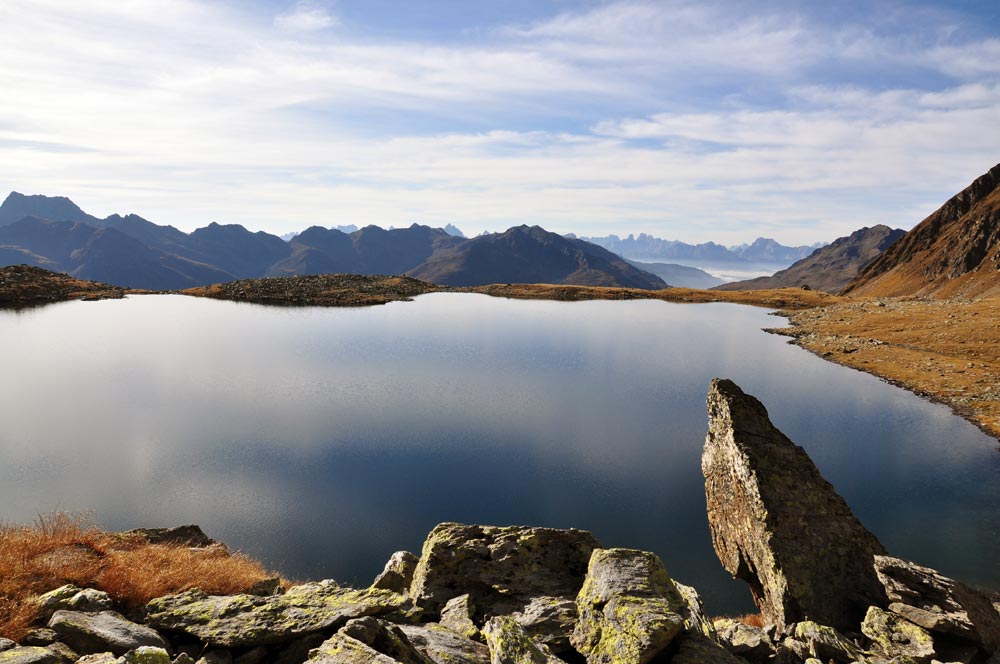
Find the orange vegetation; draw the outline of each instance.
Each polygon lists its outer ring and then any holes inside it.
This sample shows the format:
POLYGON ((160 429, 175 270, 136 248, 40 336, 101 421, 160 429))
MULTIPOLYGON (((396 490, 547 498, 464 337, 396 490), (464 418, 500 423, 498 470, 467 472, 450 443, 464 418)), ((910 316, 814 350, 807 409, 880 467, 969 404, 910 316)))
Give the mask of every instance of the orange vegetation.
POLYGON ((69 583, 105 591, 112 597, 117 608, 125 611, 142 606, 153 598, 197 587, 213 594, 229 594, 247 590, 255 584, 273 576, 258 563, 240 554, 230 554, 222 544, 204 548, 190 548, 184 545, 151 544, 141 538, 100 531, 79 517, 61 514, 38 518, 33 526, 0 524, 0 636, 21 640, 39 614, 32 598, 69 583))

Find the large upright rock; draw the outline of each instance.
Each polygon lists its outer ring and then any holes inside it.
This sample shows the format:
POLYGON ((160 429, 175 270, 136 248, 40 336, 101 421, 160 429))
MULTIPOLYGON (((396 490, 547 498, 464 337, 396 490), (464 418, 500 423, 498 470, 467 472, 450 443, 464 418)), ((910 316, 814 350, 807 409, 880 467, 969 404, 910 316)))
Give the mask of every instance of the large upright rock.
POLYGON ((584 580, 591 554, 600 545, 590 533, 581 530, 522 527, 501 527, 444 523, 435 527, 426 539, 410 590, 410 597, 422 608, 432 613, 438 613, 448 600, 468 593, 478 616, 510 614, 521 609, 537 597, 575 598, 584 580))
POLYGON ((724 567, 737 578, 745 580, 766 621, 782 626, 809 620, 850 632, 857 630, 869 606, 887 606, 886 597, 873 566, 874 556, 886 553, 877 539, 858 522, 845 502, 823 478, 802 447, 797 446, 770 422, 765 406, 727 379, 714 379, 707 398, 709 428, 702 459, 709 519, 715 549, 724 567))

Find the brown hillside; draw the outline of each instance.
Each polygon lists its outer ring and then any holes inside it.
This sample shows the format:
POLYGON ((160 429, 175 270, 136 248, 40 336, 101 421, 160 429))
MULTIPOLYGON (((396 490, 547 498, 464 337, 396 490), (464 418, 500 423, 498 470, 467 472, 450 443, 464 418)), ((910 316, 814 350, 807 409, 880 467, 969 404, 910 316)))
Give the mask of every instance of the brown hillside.
POLYGON ((830 244, 816 250, 808 256, 769 277, 761 277, 749 280, 729 283, 713 287, 717 290, 753 290, 808 286, 815 289, 836 293, 843 289, 864 267, 906 233, 900 229, 893 229, 883 224, 860 229, 849 236, 839 238, 830 244))
POLYGON ((845 294, 864 296, 892 296, 915 295, 936 297, 977 297, 1000 294, 1000 165, 997 165, 924 220, 865 268, 844 290, 845 294))

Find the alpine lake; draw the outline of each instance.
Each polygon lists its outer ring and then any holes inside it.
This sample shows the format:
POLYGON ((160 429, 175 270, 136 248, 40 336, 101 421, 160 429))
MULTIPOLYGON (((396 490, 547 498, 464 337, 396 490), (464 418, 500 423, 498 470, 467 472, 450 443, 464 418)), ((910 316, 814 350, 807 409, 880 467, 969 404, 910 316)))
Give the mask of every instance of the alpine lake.
POLYGON ((52 510, 89 513, 101 527, 113 530, 197 523, 211 536, 296 580, 330 578, 361 586, 369 584, 394 550, 418 552, 426 533, 439 521, 569 527, 591 530, 605 546, 649 549, 660 555, 674 578, 699 589, 712 616, 751 610, 747 587, 724 573, 711 546, 699 460, 708 423, 703 400, 712 377, 728 377, 765 403, 775 424, 805 450, 861 520, 891 552, 988 589, 1000 590, 1000 456, 996 441, 944 408, 862 373, 824 361, 760 329, 785 324, 763 309, 729 304, 674 304, 657 301, 595 302, 514 301, 469 294, 433 294, 383 306, 350 309, 265 307, 168 295, 61 304, 0 315, 0 519, 24 523, 52 510))

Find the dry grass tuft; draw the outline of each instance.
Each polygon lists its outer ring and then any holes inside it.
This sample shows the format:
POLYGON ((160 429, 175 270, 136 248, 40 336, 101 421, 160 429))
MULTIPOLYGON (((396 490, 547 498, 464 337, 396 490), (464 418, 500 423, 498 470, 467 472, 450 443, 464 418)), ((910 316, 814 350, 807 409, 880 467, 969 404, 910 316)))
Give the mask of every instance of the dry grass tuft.
POLYGON ((273 577, 260 563, 240 554, 231 554, 222 546, 194 549, 181 545, 148 544, 144 539, 104 532, 79 515, 58 513, 37 518, 33 525, 0 525, 0 636, 21 640, 39 615, 32 598, 68 583, 102 590, 110 594, 119 609, 127 610, 142 606, 153 598, 197 587, 211 594, 230 594, 246 590, 261 580, 273 577))
POLYGON ((751 627, 762 628, 765 626, 765 622, 761 614, 757 613, 758 614, 748 614, 737 616, 733 619, 738 622, 751 627))

